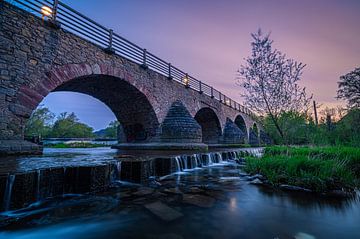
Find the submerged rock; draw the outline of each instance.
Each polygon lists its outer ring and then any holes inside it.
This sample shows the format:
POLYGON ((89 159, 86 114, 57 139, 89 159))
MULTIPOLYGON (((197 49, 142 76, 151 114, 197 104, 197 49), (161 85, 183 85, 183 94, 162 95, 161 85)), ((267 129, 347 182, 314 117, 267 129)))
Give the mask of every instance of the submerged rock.
POLYGON ((200 207, 208 208, 213 207, 214 204, 216 200, 214 198, 207 196, 202 195, 184 194, 183 197, 183 202, 185 203, 194 205, 200 207))
POLYGON ((357 193, 353 191, 346 191, 339 189, 337 190, 333 190, 325 194, 327 196, 343 198, 351 197, 355 195, 357 193))
POLYGON ((151 194, 154 192, 154 189, 147 187, 140 187, 137 191, 133 193, 133 195, 138 196, 143 196, 151 194))
POLYGON ((285 190, 292 191, 307 192, 312 192, 312 190, 297 186, 290 185, 284 184, 283 184, 279 186, 280 189, 285 190))
POLYGON ((165 221, 172 221, 177 219, 183 216, 183 214, 170 207, 163 203, 159 201, 152 203, 150 203, 143 206, 147 209, 152 213, 161 219, 165 221))
POLYGON ((166 188, 168 189, 164 189, 165 194, 166 193, 177 194, 183 194, 183 192, 178 189, 180 188, 166 188))
POLYGON ((301 232, 297 233, 294 237, 296 239, 315 239, 316 237, 306 233, 301 232))

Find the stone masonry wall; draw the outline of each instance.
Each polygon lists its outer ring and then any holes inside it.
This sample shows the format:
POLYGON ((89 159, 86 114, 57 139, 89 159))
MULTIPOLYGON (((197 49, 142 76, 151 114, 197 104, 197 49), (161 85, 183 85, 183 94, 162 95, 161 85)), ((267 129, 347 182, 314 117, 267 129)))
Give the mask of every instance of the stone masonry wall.
POLYGON ((140 118, 151 121, 146 123, 149 129, 149 134, 153 134, 164 119, 170 107, 175 101, 180 100, 190 113, 193 118, 199 110, 205 107, 210 108, 216 113, 223 131, 227 117, 233 121, 239 114, 243 117, 249 133, 250 127, 254 124, 254 120, 248 116, 233 109, 204 94, 199 93, 165 77, 151 70, 142 68, 137 64, 117 55, 108 54, 98 46, 62 29, 57 30, 47 25, 45 21, 11 5, 0 0, 0 140, 19 140, 23 139, 24 126, 31 113, 50 92, 58 90, 68 90, 87 93, 105 102, 121 121, 121 115, 127 112, 131 115, 126 119, 140 118), (118 97, 114 90, 122 85, 128 85, 134 89, 132 94, 118 97), (134 103, 138 100, 145 104, 143 116, 137 112, 141 107, 134 107, 134 103), (88 90, 90 82, 100 89, 102 93, 88 90), (94 77, 98 77, 98 84, 91 81, 94 77), (107 87, 102 83, 109 80, 107 87), (80 80, 83 84, 77 84, 80 80), (149 119, 146 115, 152 115, 149 119))

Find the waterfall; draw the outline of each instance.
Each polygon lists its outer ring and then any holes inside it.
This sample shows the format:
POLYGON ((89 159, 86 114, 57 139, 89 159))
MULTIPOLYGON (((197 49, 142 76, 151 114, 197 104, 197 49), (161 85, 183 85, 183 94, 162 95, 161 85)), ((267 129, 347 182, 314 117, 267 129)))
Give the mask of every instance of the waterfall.
POLYGON ((176 164, 176 172, 181 172, 182 171, 180 163, 181 157, 180 156, 176 156, 174 159, 176 164))
POLYGON ((116 178, 117 180, 121 180, 121 162, 123 161, 116 161, 116 178))
POLYGON ((11 198, 12 190, 15 179, 15 175, 9 175, 7 179, 7 182, 4 197, 4 210, 7 211, 9 210, 11 202, 11 198))
POLYGON ((184 157, 181 157, 184 167, 183 169, 188 169, 187 158, 187 156, 182 156, 184 157))
POLYGON ((37 170, 37 185, 36 196, 36 200, 39 201, 41 199, 40 194, 40 190, 41 174, 41 170, 39 170, 41 169, 37 170))

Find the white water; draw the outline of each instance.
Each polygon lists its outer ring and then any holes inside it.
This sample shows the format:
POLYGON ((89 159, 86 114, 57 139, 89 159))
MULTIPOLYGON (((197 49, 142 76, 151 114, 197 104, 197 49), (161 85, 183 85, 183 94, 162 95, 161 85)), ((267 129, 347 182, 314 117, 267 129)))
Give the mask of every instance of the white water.
POLYGON ((7 211, 9 210, 11 201, 12 190, 15 179, 15 175, 9 175, 7 181, 4 197, 4 210, 7 211))

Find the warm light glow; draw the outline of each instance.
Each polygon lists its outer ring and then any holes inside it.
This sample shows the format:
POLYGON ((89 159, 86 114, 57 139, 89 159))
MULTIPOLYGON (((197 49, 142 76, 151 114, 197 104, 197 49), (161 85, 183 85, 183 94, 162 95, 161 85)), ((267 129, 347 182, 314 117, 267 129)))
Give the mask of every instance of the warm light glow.
POLYGON ((51 8, 47 6, 43 6, 41 9, 41 13, 45 16, 51 16, 52 14, 52 9, 51 8))
POLYGON ((186 75, 183 79, 183 83, 187 86, 189 85, 189 77, 186 75))
POLYGON ((225 101, 226 105, 230 105, 230 100, 228 99, 225 101))

